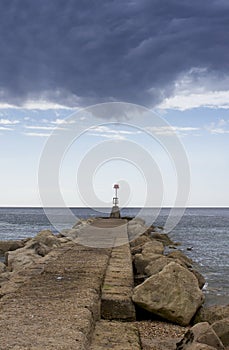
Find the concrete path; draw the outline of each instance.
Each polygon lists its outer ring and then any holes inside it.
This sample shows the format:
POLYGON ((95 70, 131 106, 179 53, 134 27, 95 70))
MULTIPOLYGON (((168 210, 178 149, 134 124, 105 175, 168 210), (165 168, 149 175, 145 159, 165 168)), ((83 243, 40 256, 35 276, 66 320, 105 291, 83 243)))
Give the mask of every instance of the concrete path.
POLYGON ((129 242, 127 234, 127 221, 120 219, 98 219, 91 224, 85 225, 85 227, 80 230, 77 240, 80 244, 91 247, 100 248, 108 248, 125 244, 129 242))
POLYGON ((68 247, 62 248, 62 252, 58 252, 58 259, 52 261, 44 268, 44 272, 40 275, 34 277, 24 284, 14 293, 6 295, 0 300, 0 350, 6 350, 10 349, 19 350, 43 350, 47 349, 76 350, 84 350, 88 349, 95 323, 100 317, 100 306, 101 288, 109 257, 109 252, 105 250, 94 249, 76 245, 71 243, 68 247))
MULTIPOLYGON (((114 349, 136 350, 140 349, 137 329, 135 325, 131 323, 110 322, 101 320, 101 309, 103 317, 111 319, 122 319, 131 320, 135 319, 135 311, 131 299, 133 280, 132 267, 129 244, 111 249, 92 248, 69 242, 56 249, 56 255, 52 251, 53 257, 44 267, 42 274, 36 275, 22 284, 18 290, 2 297, 0 301, 0 350, 60 350, 88 350, 108 349, 107 344, 114 349), (133 344, 129 341, 133 337, 133 344)), ((81 236, 90 240, 96 227, 102 229, 100 238, 104 237, 107 246, 109 232, 113 235, 110 240, 122 242, 127 241, 126 221, 105 219, 97 221, 81 236)))

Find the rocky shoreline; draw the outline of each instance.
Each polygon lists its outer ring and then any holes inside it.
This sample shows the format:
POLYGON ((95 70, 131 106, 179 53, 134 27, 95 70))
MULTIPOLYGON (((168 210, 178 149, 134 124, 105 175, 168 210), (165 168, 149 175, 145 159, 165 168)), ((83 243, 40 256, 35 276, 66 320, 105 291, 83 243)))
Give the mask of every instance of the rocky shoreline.
MULTIPOLYGON (((204 307, 204 296, 202 290, 205 284, 205 279, 198 270, 193 266, 196 264, 176 247, 180 244, 172 241, 167 234, 157 232, 156 228, 152 226, 146 229, 144 234, 136 238, 134 236, 136 232, 142 231, 142 228, 136 228, 145 224, 139 220, 129 224, 130 245, 133 258, 133 266, 135 274, 135 287, 133 291, 133 301, 138 307, 138 311, 141 316, 142 310, 146 310, 146 317, 153 319, 158 316, 165 321, 185 327, 188 329, 183 338, 177 344, 176 350, 195 349, 224 349, 229 347, 229 305, 225 306, 218 306, 204 307), (165 252, 165 247, 170 247, 172 250, 165 252)), ((184 330, 175 327, 177 335, 182 333, 184 330)), ((169 349, 169 344, 165 339, 165 344, 161 348, 169 349)), ((155 348, 160 348, 160 339, 155 348)), ((151 342, 152 348, 155 342, 151 342)), ((149 333, 147 338, 152 337, 149 333)))
MULTIPOLYGON (((179 350, 192 349, 229 349, 229 306, 218 306, 204 307, 204 294, 202 290, 205 283, 204 278, 194 266, 194 262, 178 249, 178 243, 171 241, 168 235, 158 231, 155 227, 145 227, 144 221, 140 219, 131 220, 127 217, 128 223, 128 233, 133 266, 135 284, 133 290, 132 300, 136 308, 137 320, 136 324, 138 328, 141 341, 141 349, 147 350, 152 349, 175 349, 179 350), (145 232, 139 236, 139 232, 145 232)), ((0 297, 12 294, 24 283, 35 275, 43 274, 44 268, 49 262, 57 258, 61 247, 71 246, 73 241, 77 243, 78 232, 93 219, 79 221, 71 230, 65 230, 55 237, 50 230, 42 231, 35 238, 19 241, 0 241, 0 255, 5 257, 4 262, 0 262, 0 297)))

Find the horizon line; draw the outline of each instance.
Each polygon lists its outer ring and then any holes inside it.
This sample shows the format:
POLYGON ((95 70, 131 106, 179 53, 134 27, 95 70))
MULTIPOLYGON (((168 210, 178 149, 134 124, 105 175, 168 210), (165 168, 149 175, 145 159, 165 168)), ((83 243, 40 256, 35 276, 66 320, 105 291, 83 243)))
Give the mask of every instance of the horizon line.
MULTIPOLYGON (((45 207, 39 206, 0 206, 0 209, 65 209, 63 208, 72 209, 89 209, 93 210, 100 209, 107 209, 112 208, 112 206, 102 207, 96 207, 76 206, 70 206, 66 207, 54 206, 45 207)), ((138 209, 142 208, 149 209, 195 209, 213 209, 217 208, 222 209, 229 209, 229 206, 196 206, 176 207, 170 206, 156 207, 152 207, 132 206, 128 207, 120 207, 120 210, 125 209, 138 209)))

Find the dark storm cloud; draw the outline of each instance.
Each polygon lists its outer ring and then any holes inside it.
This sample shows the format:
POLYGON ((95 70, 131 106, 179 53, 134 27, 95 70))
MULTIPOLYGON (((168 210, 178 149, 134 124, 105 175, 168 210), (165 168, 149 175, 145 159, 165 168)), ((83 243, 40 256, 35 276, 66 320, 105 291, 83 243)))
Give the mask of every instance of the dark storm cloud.
POLYGON ((110 100, 118 100, 151 105, 170 95, 178 78, 193 67, 206 68, 206 74, 222 79, 229 73, 229 56, 228 33, 229 9, 228 1, 218 0, 199 1, 173 0, 96 0, 57 0, 53 1, 41 0, 14 0, 8 1, 0 0, 0 101, 19 104, 27 99, 44 97, 70 106, 76 103, 85 104, 110 100))

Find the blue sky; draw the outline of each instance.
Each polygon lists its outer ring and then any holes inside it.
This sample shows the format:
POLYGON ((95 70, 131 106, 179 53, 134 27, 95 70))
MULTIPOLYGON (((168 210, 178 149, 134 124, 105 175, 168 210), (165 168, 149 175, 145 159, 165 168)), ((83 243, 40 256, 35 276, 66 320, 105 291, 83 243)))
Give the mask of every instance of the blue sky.
POLYGON ((49 205, 58 205, 61 197, 67 206, 99 205, 111 205, 113 193, 112 187, 114 182, 120 182, 120 205, 143 206, 150 195, 149 205, 171 206, 183 203, 178 194, 185 197, 190 185, 189 206, 228 206, 229 190, 228 184, 229 170, 228 150, 229 130, 229 47, 228 42, 229 2, 222 0, 194 1, 182 0, 125 0, 100 0, 93 2, 88 0, 66 1, 21 0, 0 2, 0 206, 41 206, 45 204, 40 199, 40 179, 42 178, 44 189, 49 205), (118 114, 111 116, 108 107, 103 110, 102 103, 122 102, 140 106, 156 113, 157 118, 140 112, 138 116, 124 108, 122 117, 118 114), (47 162, 47 173, 39 174, 45 152, 50 146, 52 151, 47 162), (69 145, 65 139, 66 135, 76 134, 95 126, 69 145), (129 159, 123 159, 118 151, 122 144, 126 154, 132 144, 133 154, 129 153, 129 159), (100 108, 89 115, 81 109, 98 104, 100 108), (173 163, 172 148, 181 147, 173 163), (107 158, 108 149, 112 157, 103 162, 101 155, 107 158), (54 183, 61 193, 58 201, 54 183), (83 167, 85 176, 79 175, 83 167), (177 172, 176 161, 181 169, 177 172), (85 167, 85 158, 90 160, 85 167), (186 154, 189 166, 185 165, 186 159, 186 154), (68 117, 75 113, 75 118, 68 117))

